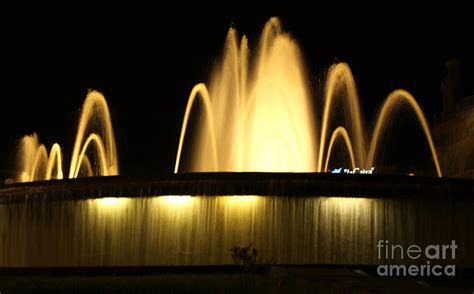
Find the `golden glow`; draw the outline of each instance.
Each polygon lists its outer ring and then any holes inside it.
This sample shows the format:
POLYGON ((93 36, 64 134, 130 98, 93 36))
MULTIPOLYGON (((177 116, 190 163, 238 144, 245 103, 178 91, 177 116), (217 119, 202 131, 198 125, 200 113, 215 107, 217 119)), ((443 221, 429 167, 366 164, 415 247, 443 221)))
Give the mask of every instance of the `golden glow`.
POLYGON ((106 153, 104 145, 101 137, 96 134, 91 133, 85 142, 81 150, 75 172, 73 176, 74 178, 78 177, 81 168, 83 164, 87 164, 87 170, 93 172, 92 166, 89 159, 87 157, 87 163, 84 163, 85 154, 88 148, 90 143, 94 142, 95 149, 97 153, 99 159, 100 171, 100 175, 107 176, 109 172, 107 166, 106 157, 106 153))
MULTIPOLYGON (((355 81, 349 66, 345 63, 331 65, 327 75, 322 104, 323 108, 321 113, 314 114, 308 83, 309 78, 306 72, 298 44, 288 33, 284 32, 278 18, 270 18, 265 25, 253 61, 250 57, 246 36, 240 39, 235 28, 229 28, 221 60, 213 70, 208 87, 203 82, 194 86, 189 96, 182 124, 177 151, 174 172, 179 173, 187 128, 192 114, 198 116, 192 111, 197 98, 201 103, 202 119, 197 122, 197 133, 193 138, 190 164, 187 171, 200 172, 322 172, 327 170, 333 146, 337 138, 342 138, 347 148, 352 167, 371 168, 376 158, 381 140, 400 105, 407 104, 415 113, 428 143, 438 176, 442 175, 436 151, 426 118, 413 96, 404 90, 396 90, 387 97, 377 117, 368 150, 366 142, 370 134, 366 133, 355 81), (322 114, 321 122, 314 119, 317 114, 322 114), (338 120, 344 121, 336 128, 338 120)), ((90 90, 83 104, 72 154, 69 177, 118 175, 119 170, 115 140, 108 106, 103 94, 90 90)), ((44 145, 39 143, 37 136, 33 135, 22 138, 19 154, 16 181, 20 182, 63 178, 61 147, 57 144, 53 145, 49 155, 44 145)), ((182 197, 168 203, 188 203, 182 197)))
POLYGON ((425 117, 413 97, 406 91, 398 90, 390 94, 377 117, 369 149, 366 142, 370 135, 366 132, 356 84, 352 73, 347 63, 338 63, 331 66, 327 74, 322 105, 320 129, 314 117, 312 103, 307 83, 308 79, 298 45, 292 37, 283 31, 278 18, 271 18, 266 23, 260 38, 260 43, 253 60, 249 60, 249 53, 246 36, 242 38, 239 47, 238 34, 234 28, 229 29, 224 47, 222 57, 212 73, 208 87, 202 83, 196 85, 190 94, 184 115, 177 153, 174 172, 179 172, 186 132, 196 97, 200 97, 203 104, 201 108, 202 119, 197 122, 197 133, 193 138, 190 164, 187 171, 200 172, 216 171, 221 172, 326 172, 331 155, 333 145, 338 138, 342 138, 347 148, 352 167, 371 168, 379 146, 380 137, 384 134, 387 123, 400 103, 407 103, 415 112, 428 142, 438 175, 441 176, 437 155, 425 117))
POLYGON ((46 172, 46 180, 49 180, 53 178, 52 175, 53 169, 56 168, 56 174, 55 179, 63 179, 62 161, 62 157, 60 145, 56 143, 54 143, 51 149, 48 161, 46 172))
POLYGON ((36 152, 35 161, 34 159, 31 175, 31 180, 37 179, 41 180, 45 179, 45 175, 44 174, 46 165, 48 160, 48 156, 47 151, 44 145, 40 143, 36 152))
MULTIPOLYGON (((79 176, 80 171, 85 171, 85 176, 97 176, 118 175, 118 162, 114 137, 109 110, 107 104, 103 95, 96 91, 90 91, 86 97, 82 109, 72 156, 69 174, 69 178, 75 178, 79 176), (88 157, 86 153, 92 144, 95 148, 92 149, 94 157, 88 157)), ((19 149, 17 163, 16 182, 24 182, 55 179, 63 179, 62 156, 60 144, 53 143, 49 156, 45 146, 39 143, 38 136, 34 134, 23 137, 19 145, 19 149)))
POLYGON ((355 212, 363 210, 369 208, 371 203, 375 200, 367 198, 349 197, 326 197, 324 205, 325 205, 325 209, 332 211, 340 215, 350 215, 355 212))
POLYGON ((200 97, 204 104, 206 113, 208 129, 209 129, 211 138, 212 157, 212 161, 214 165, 214 170, 218 170, 217 152, 215 140, 214 129, 213 130, 214 123, 213 114, 209 94, 207 88, 204 84, 201 83, 194 86, 189 97, 186 108, 181 130, 177 154, 175 164, 175 168, 174 173, 178 172, 181 154, 183 144, 185 136, 189 118, 191 110, 194 104, 196 97, 200 97))
POLYGON ((369 198, 359 197, 346 197, 340 196, 342 197, 325 197, 325 199, 329 202, 336 204, 345 206, 349 206, 366 203, 367 202, 371 200, 369 198))
POLYGON ((169 204, 178 204, 176 205, 182 204, 186 204, 191 202, 192 201, 192 197, 190 196, 179 196, 171 195, 169 196, 160 196, 159 199, 169 204))
POLYGON ((340 126, 332 133, 328 149, 328 154, 326 158, 325 166, 324 167, 324 171, 328 171, 328 166, 332 151, 333 146, 337 138, 342 137, 344 141, 350 157, 351 163, 353 169, 356 167, 353 148, 352 145, 351 141, 347 132, 345 128, 344 128, 340 126))
POLYGON ((271 18, 265 26, 254 62, 249 63, 248 56, 247 39, 243 36, 239 46, 238 35, 232 27, 228 33, 221 62, 213 72, 209 86, 200 83, 194 87, 189 97, 183 121, 175 165, 175 173, 179 172, 182 148, 191 111, 198 93, 203 103, 203 120, 199 122, 198 134, 195 138, 190 171, 240 171, 309 172, 316 171, 316 145, 313 115, 306 74, 298 45, 290 36, 282 31, 278 18, 271 18), (249 64, 255 65, 249 69, 249 64))
POLYGON ((369 151, 367 161, 367 166, 372 166, 374 162, 377 149, 379 146, 380 137, 385 133, 386 129, 389 124, 390 120, 394 118, 394 113, 398 110, 401 105, 406 104, 414 111, 423 131, 425 137, 429 145, 431 153, 438 176, 441 178, 442 174, 437 154, 432 137, 428 123, 424 114, 414 97, 406 91, 402 90, 395 90, 386 99, 381 109, 378 114, 376 124, 373 133, 369 151))
MULTIPOLYGON (((356 164, 359 166, 364 166, 366 156, 365 135, 357 88, 351 71, 349 67, 346 63, 339 63, 331 66, 328 72, 325 88, 325 98, 320 139, 318 163, 318 171, 322 172, 323 159, 325 154, 325 146, 327 134, 330 132, 330 124, 332 120, 331 114, 335 112, 334 105, 338 99, 342 99, 341 102, 344 112, 345 123, 344 128, 350 127, 350 133, 353 140, 355 151, 354 149, 356 164)), ((329 150, 328 155, 329 158, 329 150)))
POLYGON ((115 197, 103 197, 105 198, 100 198, 94 199, 96 203, 103 205, 109 206, 120 206, 126 203, 129 200, 126 198, 119 197, 121 198, 115 197))
POLYGON ((226 200, 230 201, 232 203, 248 203, 257 201, 261 196, 249 195, 237 195, 235 196, 224 196, 226 200))
POLYGON ((49 156, 45 146, 39 142, 38 136, 35 134, 24 136, 21 140, 19 146, 19 150, 17 164, 17 173, 16 182, 26 182, 42 180, 59 179, 63 179, 61 149, 58 143, 54 143, 52 147, 49 156), (55 175, 52 171, 56 171, 55 175))
POLYGON ((89 145, 93 141, 96 148, 94 150, 96 151, 100 166, 99 172, 98 176, 113 175, 118 175, 118 162, 115 141, 110 114, 107 103, 103 95, 96 91, 91 91, 87 95, 83 105, 80 118, 72 156, 69 174, 69 178, 73 178, 77 177, 83 161, 83 157, 89 145), (96 128, 98 133, 93 133, 96 128), (87 134, 86 141, 83 140, 87 134))

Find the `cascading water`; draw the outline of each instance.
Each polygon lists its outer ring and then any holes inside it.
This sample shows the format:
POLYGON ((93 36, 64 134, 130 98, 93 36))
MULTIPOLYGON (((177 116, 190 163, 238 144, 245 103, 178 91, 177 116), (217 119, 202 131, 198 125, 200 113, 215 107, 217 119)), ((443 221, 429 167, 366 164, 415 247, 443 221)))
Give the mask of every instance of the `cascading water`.
MULTIPOLYGON (((82 108, 70 166, 69 178, 76 178, 80 176, 105 176, 118 174, 118 161, 113 130, 108 106, 103 95, 96 91, 91 91, 87 95, 82 108)), ((56 143, 53 144, 49 156, 44 145, 39 143, 38 136, 35 134, 26 136, 20 141, 16 166, 17 170, 15 178, 15 182, 25 182, 63 178, 62 159, 61 147, 56 143)))
MULTIPOLYGON (((239 196, 215 197, 161 196, 160 197, 110 198, 29 203, 13 203, 0 206, 0 234, 8 237, 0 239, 0 266, 99 266, 162 265, 202 265, 233 264, 229 248, 253 244, 259 251, 259 256, 265 259, 275 258, 280 264, 376 264, 381 262, 377 257, 377 240, 388 240, 407 246, 414 244, 449 244, 454 238, 460 248, 470 248, 474 241, 474 237, 471 233, 474 222, 472 211, 472 201, 445 201, 441 199, 426 200, 414 197, 403 199, 384 199, 317 197, 239 196)), ((474 264, 474 251, 461 249, 462 254, 457 261, 470 265, 474 264)))
MULTIPOLYGON (((158 195, 151 197, 88 199, 56 201, 33 201, 0 203, 0 266, 107 266, 130 265, 212 265, 233 263, 229 249, 235 246, 247 246, 251 241, 265 259, 274 257, 279 264, 304 264, 378 264, 376 245, 379 240, 391 240, 403 245, 439 243, 446 244, 455 238, 461 248, 472 248, 473 204, 470 199, 425 199, 408 193, 397 199, 387 199, 380 195, 369 195, 374 198, 290 197, 278 195, 278 180, 272 184, 272 195, 244 196, 200 196, 158 195)), ((426 119, 412 95, 402 90, 396 90, 388 96, 378 114, 371 135, 366 131, 354 79, 348 65, 343 63, 332 65, 327 73, 323 102, 313 104, 298 44, 282 29, 278 19, 272 17, 265 26, 255 58, 251 63, 245 36, 239 43, 236 31, 231 27, 227 36, 223 57, 211 76, 209 87, 201 82, 192 89, 186 108, 179 141, 174 171, 260 171, 283 172, 321 172, 327 170, 338 144, 343 143, 352 167, 369 167, 381 160, 377 157, 392 120, 396 119, 401 105, 408 106, 414 112, 429 146, 437 175, 442 174, 426 119), (203 115, 191 148, 185 140, 196 99, 202 102, 203 115), (190 147, 191 158, 185 168, 181 167, 182 151, 190 147), (312 111, 318 105, 322 105, 322 111, 312 111)), ((70 178, 86 175, 111 175, 119 173, 112 127, 106 101, 100 93, 90 92, 83 106, 69 172, 70 178)), ((53 145, 50 155, 34 134, 23 139, 19 182, 62 177, 60 145, 53 145)), ((462 261, 469 265, 474 264, 474 252, 466 251, 462 261)), ((97 188, 89 198, 112 196, 97 188)), ((334 176, 331 183, 338 185, 338 177, 334 176)))

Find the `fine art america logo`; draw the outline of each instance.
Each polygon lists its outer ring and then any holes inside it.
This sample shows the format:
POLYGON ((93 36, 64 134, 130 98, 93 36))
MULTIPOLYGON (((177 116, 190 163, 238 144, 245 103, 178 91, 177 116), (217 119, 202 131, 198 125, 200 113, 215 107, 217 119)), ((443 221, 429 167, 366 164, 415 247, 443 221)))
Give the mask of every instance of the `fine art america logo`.
POLYGON ((453 264, 455 259, 457 246, 455 240, 452 240, 450 244, 432 245, 428 245, 424 247, 416 245, 411 245, 407 247, 397 244, 390 244, 388 240, 379 240, 377 246, 379 260, 403 260, 405 264, 382 264, 377 267, 377 274, 380 276, 449 276, 455 276, 455 265, 453 264), (414 264, 410 264, 404 260, 412 261, 419 260, 414 264))

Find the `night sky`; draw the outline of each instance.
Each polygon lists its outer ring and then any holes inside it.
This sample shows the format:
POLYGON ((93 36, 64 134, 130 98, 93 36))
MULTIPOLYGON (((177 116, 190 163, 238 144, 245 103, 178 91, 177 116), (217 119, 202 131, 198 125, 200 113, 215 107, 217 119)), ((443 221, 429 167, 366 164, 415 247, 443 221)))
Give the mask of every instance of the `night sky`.
POLYGON ((388 93, 401 87, 414 94, 430 120, 441 108, 440 83, 445 74, 444 60, 457 57, 462 63, 467 94, 472 90, 474 70, 472 39, 474 25, 465 8, 452 4, 448 7, 424 7, 424 11, 409 6, 361 7, 344 7, 343 4, 288 7, 269 7, 205 5, 199 8, 187 6, 183 3, 175 3, 173 8, 158 7, 68 8, 55 13, 54 7, 22 8, 2 11, 1 29, 0 82, 1 91, 0 124, 0 179, 11 175, 14 148, 19 138, 28 133, 37 132, 41 141, 48 146, 57 141, 63 148, 67 161, 70 157, 80 108, 88 89, 99 90, 105 95, 112 113, 122 174, 149 174, 172 173, 181 125, 187 99, 193 85, 202 81, 207 82, 214 61, 221 51, 229 25, 234 24, 240 34, 249 36, 250 49, 255 49, 261 29, 270 16, 280 16, 284 27, 299 42, 314 86, 327 68, 335 61, 347 62, 354 73, 366 118, 370 123, 377 108, 388 93))

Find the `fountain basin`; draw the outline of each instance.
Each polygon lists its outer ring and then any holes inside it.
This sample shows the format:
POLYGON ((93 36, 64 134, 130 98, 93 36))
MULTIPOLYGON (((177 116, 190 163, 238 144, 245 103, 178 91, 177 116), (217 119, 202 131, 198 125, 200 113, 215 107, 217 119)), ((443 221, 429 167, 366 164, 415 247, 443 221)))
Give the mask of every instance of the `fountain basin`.
POLYGON ((467 267, 474 267, 474 249, 473 180, 371 175, 343 175, 303 173, 191 173, 148 178, 104 177, 5 185, 0 188, 0 251, 0 267, 98 266, 223 265, 235 264, 230 251, 234 246, 243 247, 251 244, 258 250, 261 263, 273 260, 278 264, 330 264, 375 265, 385 262, 377 257, 378 240, 389 240, 391 244, 411 245, 448 244, 454 239, 459 247, 455 263, 467 267))

